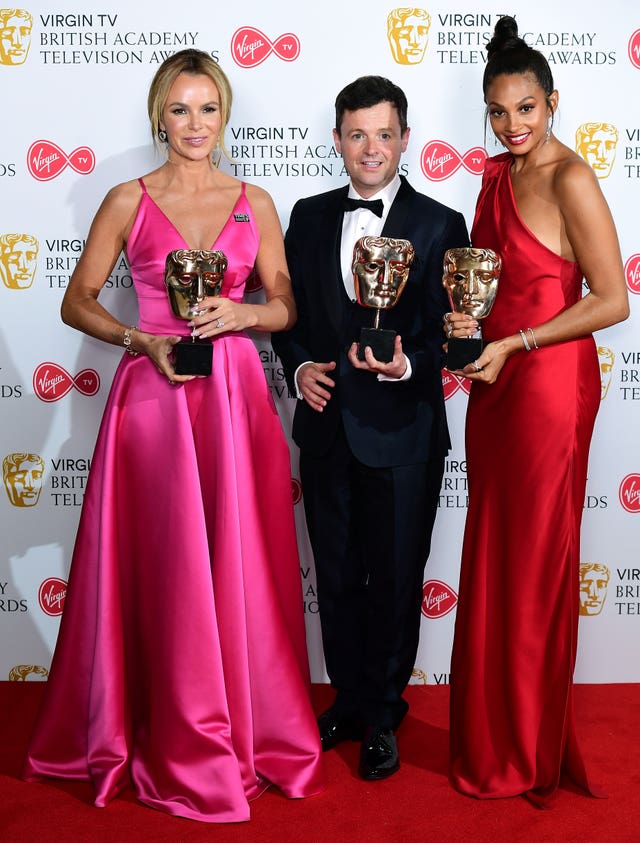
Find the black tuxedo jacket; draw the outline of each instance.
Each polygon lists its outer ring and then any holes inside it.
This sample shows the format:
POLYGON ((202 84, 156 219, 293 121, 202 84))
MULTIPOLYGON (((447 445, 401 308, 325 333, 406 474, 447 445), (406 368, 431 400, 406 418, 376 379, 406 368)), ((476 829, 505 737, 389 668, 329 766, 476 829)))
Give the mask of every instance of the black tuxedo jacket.
POLYGON ((444 252, 449 248, 470 245, 463 215, 414 190, 404 178, 386 220, 381 236, 409 239, 415 249, 415 258, 401 297, 394 308, 381 312, 380 327, 397 331, 412 368, 411 379, 401 382, 379 382, 376 374, 355 369, 346 356, 352 341, 358 341, 361 325, 372 327, 375 311, 350 301, 344 287, 340 265, 340 244, 343 216, 342 201, 348 191, 348 186, 296 202, 284 242, 299 319, 291 330, 272 334, 272 345, 282 362, 290 390, 295 392, 294 373, 303 362, 337 362, 337 368, 329 374, 337 384, 322 414, 311 409, 304 400, 297 401, 292 434, 297 446, 316 456, 323 456, 334 441, 341 418, 352 453, 361 462, 372 467, 416 464, 448 451, 449 444, 442 385, 443 345, 442 316, 450 308, 442 282, 444 252))

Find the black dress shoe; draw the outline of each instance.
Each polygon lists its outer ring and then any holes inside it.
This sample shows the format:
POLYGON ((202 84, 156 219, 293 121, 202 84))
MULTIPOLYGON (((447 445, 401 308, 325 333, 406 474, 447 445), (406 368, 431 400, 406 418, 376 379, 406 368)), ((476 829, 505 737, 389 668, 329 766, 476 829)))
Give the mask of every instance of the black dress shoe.
POLYGON ((400 765, 396 739, 392 729, 383 727, 370 727, 366 728, 360 754, 359 775, 366 780, 377 780, 385 778, 397 772, 400 765))
POLYGON ((330 708, 320 715, 317 721, 320 734, 322 749, 324 751, 331 749, 339 743, 348 740, 352 740, 356 741, 362 739, 362 728, 357 719, 352 715, 339 712, 332 708, 330 708))

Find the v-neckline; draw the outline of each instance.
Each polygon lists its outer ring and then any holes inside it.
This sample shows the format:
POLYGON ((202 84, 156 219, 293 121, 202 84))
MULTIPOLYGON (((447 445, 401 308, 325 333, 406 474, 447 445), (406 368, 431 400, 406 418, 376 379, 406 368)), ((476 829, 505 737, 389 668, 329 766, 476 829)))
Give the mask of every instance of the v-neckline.
MULTIPOLYGON (((144 192, 149 200, 162 215, 180 238, 188 249, 193 249, 177 227, 160 206, 151 196, 145 186, 144 192)), ((210 250, 214 250, 214 248, 222 236, 244 195, 244 192, 241 187, 241 191, 236 201, 225 222, 211 245, 210 250)))

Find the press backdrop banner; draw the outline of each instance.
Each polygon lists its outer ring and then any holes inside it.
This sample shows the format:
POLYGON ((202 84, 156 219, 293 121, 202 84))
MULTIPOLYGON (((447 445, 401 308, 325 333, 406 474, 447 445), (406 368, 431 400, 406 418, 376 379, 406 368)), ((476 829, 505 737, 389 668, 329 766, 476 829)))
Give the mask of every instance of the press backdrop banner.
MULTIPOLYGON (((58 314, 61 300, 84 245, 91 220, 109 187, 158 167, 162 160, 152 147, 146 112, 146 90, 162 59, 192 45, 215 56, 230 77, 235 98, 226 140, 233 160, 221 165, 233 175, 266 188, 274 198, 284 229, 295 200, 345 184, 345 171, 332 143, 334 97, 343 86, 362 74, 382 74, 400 85, 408 95, 411 137, 399 169, 417 189, 463 212, 470 227, 486 155, 500 152, 484 125, 481 79, 486 55, 484 48, 501 13, 515 14, 524 38, 548 57, 561 97, 553 131, 592 165, 616 220, 631 301, 631 319, 597 336, 602 374, 602 401, 592 446, 582 532, 581 609, 577 680, 583 682, 640 682, 640 230, 637 223, 640 177, 640 10, 628 0, 611 0, 606 8, 594 3, 514 0, 510 7, 463 2, 407 8, 373 0, 366 7, 329 0, 317 6, 282 0, 271 4, 250 0, 218 10, 202 0, 186 0, 176 7, 143 0, 133 3, 53 3, 0 9, 0 81, 4 118, 0 142, 0 457, 2 461, 0 580, 0 680, 46 680, 64 605, 70 559, 100 417, 122 349, 97 342, 63 325, 58 314)), ((443 371, 443 386, 453 442, 447 461, 431 555, 425 571, 422 634, 413 682, 448 683, 467 489, 463 431, 469 383, 443 371)), ((305 528, 297 449, 291 444, 292 485, 301 554, 301 580, 313 681, 325 681, 313 561, 305 528)), ((127 260, 120 256, 100 298, 126 325, 136 323, 136 304, 127 260)), ((295 403, 267 337, 254 337, 288 437, 295 403)), ((165 477, 132 477, 141 494, 161 494, 165 477)), ((512 476, 513 493, 524 505, 538 492, 512 476)), ((181 568, 176 559, 174 600, 181 602, 181 568)), ((528 577, 527 546, 513 563, 528 577)), ((246 294, 249 301, 259 301, 262 295, 257 278, 246 294)), ((157 612, 170 614, 175 607, 162 604, 157 612)))

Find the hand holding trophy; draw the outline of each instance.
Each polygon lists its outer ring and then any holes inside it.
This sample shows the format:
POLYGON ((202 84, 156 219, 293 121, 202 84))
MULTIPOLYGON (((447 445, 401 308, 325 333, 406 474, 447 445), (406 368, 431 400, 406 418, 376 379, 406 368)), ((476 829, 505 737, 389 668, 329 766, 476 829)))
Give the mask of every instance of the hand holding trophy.
MULTIPOLYGON (((206 296, 219 296, 228 263, 223 251, 215 251, 191 249, 177 249, 167 255, 165 266, 165 283, 172 311, 176 317, 190 321, 197 313, 196 307, 206 296)), ((174 346, 174 370, 178 374, 210 375, 212 370, 213 343, 208 339, 198 339, 192 334, 191 338, 184 338, 174 346)))
POLYGON ((376 360, 387 363, 393 359, 395 331, 380 329, 380 311, 392 308, 398 301, 406 284, 415 254, 412 244, 407 240, 385 237, 366 236, 359 239, 354 246, 352 267, 357 302, 362 306, 376 309, 373 328, 361 328, 358 353, 358 360, 365 360, 365 348, 369 345, 376 360))
MULTIPOLYGON (((469 315, 478 320, 488 316, 496 296, 502 263, 501 257, 495 252, 489 249, 465 247, 446 250, 443 262, 443 283, 447 291, 452 311, 469 315)), ((480 356, 484 347, 481 328, 479 324, 474 335, 467 337, 449 337, 448 344, 446 367, 451 370, 460 370, 480 356)))

